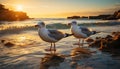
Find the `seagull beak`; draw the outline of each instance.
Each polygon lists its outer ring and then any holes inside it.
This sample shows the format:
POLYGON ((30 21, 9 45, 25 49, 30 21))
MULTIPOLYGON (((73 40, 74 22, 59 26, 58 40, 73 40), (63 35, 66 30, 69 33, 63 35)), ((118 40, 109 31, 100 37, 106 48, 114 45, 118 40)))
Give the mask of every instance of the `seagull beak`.
POLYGON ((68 23, 68 26, 71 26, 71 23, 68 23))
POLYGON ((35 27, 38 27, 38 25, 35 25, 35 27))

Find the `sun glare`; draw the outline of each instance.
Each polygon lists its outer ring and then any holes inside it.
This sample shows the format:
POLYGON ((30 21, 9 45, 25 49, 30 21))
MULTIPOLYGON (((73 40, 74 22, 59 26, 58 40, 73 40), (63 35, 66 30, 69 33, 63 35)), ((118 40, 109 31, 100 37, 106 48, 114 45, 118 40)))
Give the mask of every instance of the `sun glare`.
POLYGON ((23 11, 23 6, 21 5, 17 5, 16 7, 16 11, 23 11))

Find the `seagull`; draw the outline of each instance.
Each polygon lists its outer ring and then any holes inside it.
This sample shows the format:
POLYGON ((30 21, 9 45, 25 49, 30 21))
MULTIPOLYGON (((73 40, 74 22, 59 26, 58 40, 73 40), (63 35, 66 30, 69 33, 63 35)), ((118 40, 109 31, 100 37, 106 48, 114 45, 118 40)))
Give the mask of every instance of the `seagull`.
POLYGON ((46 48, 46 51, 54 51, 55 54, 56 51, 56 47, 55 43, 62 39, 63 38, 67 37, 72 35, 73 34, 63 33, 62 32, 57 30, 53 30, 47 29, 45 23, 41 21, 39 21, 37 25, 34 26, 37 27, 38 27, 38 33, 41 39, 46 42, 51 43, 50 49, 47 50, 46 48), (53 50, 52 47, 52 46, 54 46, 53 50))
POLYGON ((82 46, 83 48, 84 39, 88 37, 91 35, 95 34, 96 32, 97 31, 92 31, 92 30, 86 27, 82 26, 78 26, 76 21, 73 21, 70 23, 67 24, 71 26, 71 31, 74 37, 78 38, 79 40, 78 44, 80 48, 80 39, 83 39, 82 42, 82 46))

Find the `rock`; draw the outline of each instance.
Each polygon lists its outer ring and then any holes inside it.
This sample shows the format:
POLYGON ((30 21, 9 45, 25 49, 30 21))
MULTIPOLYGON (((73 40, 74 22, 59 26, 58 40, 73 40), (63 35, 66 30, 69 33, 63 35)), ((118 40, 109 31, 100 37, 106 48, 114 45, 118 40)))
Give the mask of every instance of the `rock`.
POLYGON ((64 59, 66 59, 62 56, 55 54, 46 54, 48 55, 44 55, 46 56, 42 58, 41 61, 40 66, 41 64, 40 69, 47 69, 51 66, 59 66, 60 63, 64 62, 64 59))
POLYGON ((99 48, 100 46, 101 38, 100 37, 96 37, 96 41, 95 39, 94 42, 93 42, 88 45, 91 47, 95 47, 99 48))
POLYGON ((8 42, 4 44, 4 46, 9 47, 14 47, 12 46, 16 45, 10 42, 8 42))
POLYGON ((102 51, 108 52, 111 53, 115 53, 117 51, 117 53, 120 53, 120 52, 118 52, 119 49, 120 51, 120 32, 113 32, 112 35, 108 35, 104 38, 99 38, 97 37, 95 41, 88 46, 93 47, 97 47, 102 51))
POLYGON ((120 19, 120 10, 116 11, 115 11, 113 15, 110 16, 105 18, 105 20, 113 20, 120 19))
POLYGON ((87 49, 78 47, 74 49, 73 48, 72 52, 75 53, 79 52, 85 54, 89 54, 90 56, 91 52, 91 51, 87 49))
POLYGON ((95 16, 89 16, 89 19, 100 19, 109 20, 113 20, 120 19, 120 10, 116 11, 115 10, 114 14, 111 15, 111 14, 106 15, 106 14, 95 16))
POLYGON ((88 19, 88 17, 87 16, 83 16, 80 18, 84 19, 88 19))
POLYGON ((70 65, 72 68, 76 68, 78 64, 77 62, 73 61, 70 63, 70 65))
POLYGON ((4 5, 0 4, 0 21, 17 21, 29 19, 29 18, 25 12, 15 11, 7 9, 6 9, 4 5))
POLYGON ((71 52, 71 56, 72 60, 77 61, 83 58, 87 58, 90 57, 92 52, 90 50, 83 48, 78 47, 78 48, 73 49, 71 52))
POLYGON ((89 19, 105 19, 105 18, 110 16, 112 15, 108 15, 104 14, 104 15, 93 16, 89 16, 89 19))
POLYGON ((89 43, 90 43, 94 41, 94 39, 90 38, 84 40, 89 43))
POLYGON ((72 17, 67 17, 67 19, 80 19, 80 16, 70 16, 72 17))
POLYGON ((1 43, 4 43, 5 41, 6 40, 1 40, 1 43))

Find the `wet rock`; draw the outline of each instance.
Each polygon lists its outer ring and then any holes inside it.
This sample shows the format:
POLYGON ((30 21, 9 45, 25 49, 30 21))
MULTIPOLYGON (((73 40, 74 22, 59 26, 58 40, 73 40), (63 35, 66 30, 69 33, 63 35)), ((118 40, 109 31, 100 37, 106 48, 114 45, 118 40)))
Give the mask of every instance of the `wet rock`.
POLYGON ((71 52, 71 56, 72 60, 77 61, 83 58, 87 58, 91 56, 91 51, 87 49, 78 47, 78 48, 73 49, 71 52))
POLYGON ((40 69, 47 69, 52 66, 59 66, 60 63, 64 62, 64 58, 65 59, 63 56, 55 54, 46 54, 48 55, 44 55, 46 56, 42 58, 41 61, 40 66, 41 64, 40 69))
POLYGON ((94 41, 95 40, 91 38, 87 38, 89 39, 86 39, 86 42, 90 43, 94 41))
POLYGON ((4 44, 4 46, 9 47, 14 47, 12 46, 16 45, 10 42, 8 42, 4 44))
POLYGON ((102 47, 100 46, 105 47, 108 43, 109 42, 113 41, 113 37, 111 35, 107 35, 105 38, 97 37, 95 38, 97 39, 93 40, 95 41, 88 45, 91 47, 95 47, 99 48, 102 47))
POLYGON ((1 43, 4 43, 5 42, 4 38, 2 41, 1 39, 1 43))
POLYGON ((72 68, 76 68, 78 64, 77 62, 72 61, 70 64, 70 65, 72 68))
POLYGON ((78 47, 74 49, 73 48, 72 53, 75 53, 72 55, 79 53, 77 52, 84 54, 89 54, 90 56, 91 52, 91 51, 87 49, 78 47))
POLYGON ((98 47, 100 50, 112 53, 117 53, 115 54, 119 53, 120 55, 120 52, 117 50, 120 50, 120 32, 112 32, 112 35, 108 35, 104 38, 98 37, 100 38, 97 37, 94 42, 89 45, 91 47, 98 47))
POLYGON ((70 16, 72 17, 67 17, 67 19, 80 19, 80 16, 70 16))
POLYGON ((120 19, 120 10, 116 11, 115 11, 113 15, 106 17, 105 20, 113 20, 120 19))
POLYGON ((101 39, 96 39, 96 40, 88 45, 91 47, 100 47, 100 45, 101 39))

